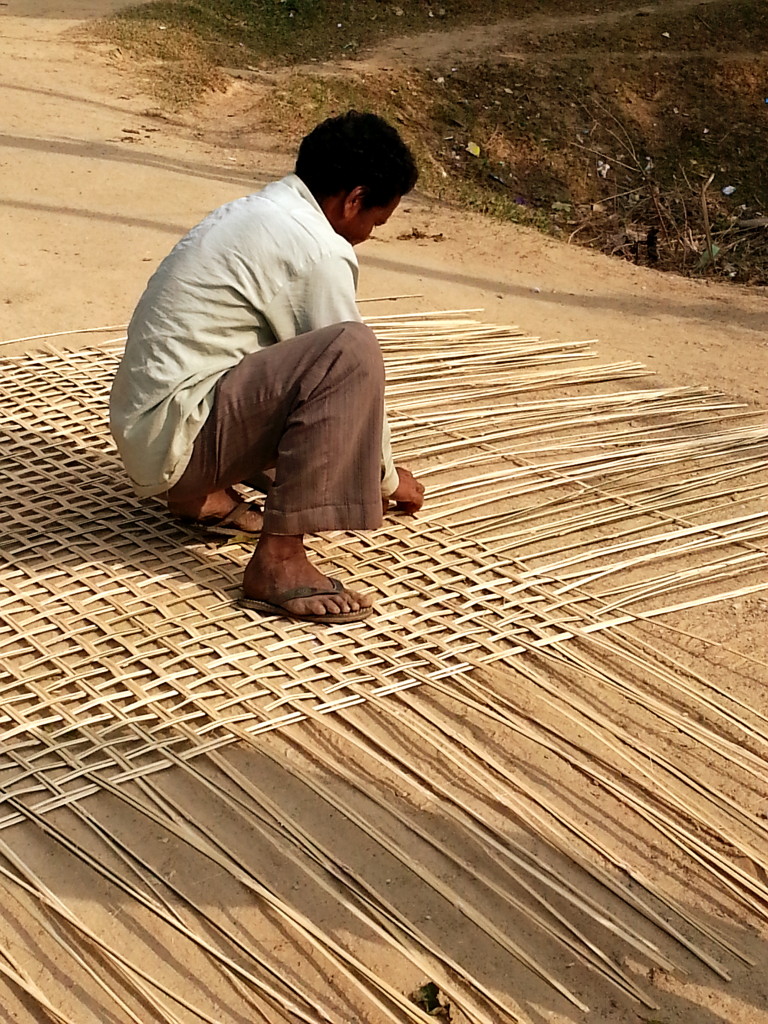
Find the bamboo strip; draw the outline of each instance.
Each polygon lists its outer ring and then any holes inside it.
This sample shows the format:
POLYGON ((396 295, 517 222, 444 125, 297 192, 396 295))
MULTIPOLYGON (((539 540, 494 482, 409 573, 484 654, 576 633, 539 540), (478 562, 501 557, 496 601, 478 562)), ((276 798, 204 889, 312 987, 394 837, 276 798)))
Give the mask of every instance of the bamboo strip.
MULTIPOLYGON (((0 345, 8 345, 18 343, 47 339, 57 337, 71 336, 79 334, 89 334, 101 332, 109 332, 117 330, 126 330, 127 324, 115 325, 55 332, 11 339, 0 340, 0 345)), ((126 341, 125 337, 117 340, 122 341, 126 341)))

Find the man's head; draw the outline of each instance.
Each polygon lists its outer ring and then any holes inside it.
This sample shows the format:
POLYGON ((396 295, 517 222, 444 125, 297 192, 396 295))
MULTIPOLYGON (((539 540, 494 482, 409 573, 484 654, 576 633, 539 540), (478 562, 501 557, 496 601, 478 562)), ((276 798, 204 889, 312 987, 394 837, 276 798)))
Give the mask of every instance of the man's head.
POLYGON ((295 172, 304 182, 317 200, 333 228, 353 245, 365 240, 376 226, 385 223, 396 207, 401 197, 414 187, 419 174, 413 156, 397 131, 377 115, 350 111, 342 115, 325 120, 302 140, 298 154, 295 172))

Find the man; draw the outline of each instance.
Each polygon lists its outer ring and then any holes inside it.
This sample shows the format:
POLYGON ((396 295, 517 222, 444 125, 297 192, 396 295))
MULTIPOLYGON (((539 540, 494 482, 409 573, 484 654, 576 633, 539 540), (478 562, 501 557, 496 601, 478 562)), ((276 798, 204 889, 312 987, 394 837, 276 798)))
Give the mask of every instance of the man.
POLYGON ((422 507, 424 488, 407 470, 393 464, 383 400, 384 370, 377 340, 362 322, 355 300, 358 267, 353 248, 386 222, 418 178, 413 156, 397 132, 378 116, 352 111, 319 124, 300 144, 295 173, 214 211, 178 243, 150 280, 129 324, 127 346, 112 388, 109 425, 137 494, 165 496, 171 514, 209 526, 227 524, 260 536, 244 575, 242 604, 255 610, 309 621, 349 622, 371 614, 371 599, 323 576, 307 559, 303 534, 337 530, 362 530, 378 528, 388 499, 410 513, 422 507), (267 470, 271 475, 262 516, 241 500, 233 485, 257 479, 267 470))

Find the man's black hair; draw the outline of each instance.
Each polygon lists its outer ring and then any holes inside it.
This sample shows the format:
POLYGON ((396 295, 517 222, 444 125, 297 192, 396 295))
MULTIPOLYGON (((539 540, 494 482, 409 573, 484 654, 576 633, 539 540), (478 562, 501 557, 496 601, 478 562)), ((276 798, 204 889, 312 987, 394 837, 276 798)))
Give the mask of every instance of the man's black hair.
POLYGON ((418 179, 418 171, 412 153, 395 128, 377 115, 350 110, 346 113, 326 120, 314 128, 302 141, 299 148, 295 172, 318 200, 348 192, 359 186, 365 187, 364 208, 387 206, 395 199, 411 191, 418 179))

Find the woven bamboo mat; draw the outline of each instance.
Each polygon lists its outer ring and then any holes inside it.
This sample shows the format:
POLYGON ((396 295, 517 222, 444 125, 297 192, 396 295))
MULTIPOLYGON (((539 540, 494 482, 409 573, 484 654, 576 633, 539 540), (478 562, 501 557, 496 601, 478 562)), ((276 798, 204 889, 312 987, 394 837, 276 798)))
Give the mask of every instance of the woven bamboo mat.
MULTIPOLYGON (((766 876, 742 869, 740 858, 767 869, 765 824, 753 807, 765 771, 766 716, 689 665, 663 639, 694 638, 680 615, 727 599, 749 599, 767 587, 766 424, 706 389, 656 389, 640 364, 596 365, 585 344, 547 342, 460 316, 439 315, 372 320, 386 352, 390 414, 398 459, 427 483, 429 502, 418 519, 391 516, 377 533, 316 537, 311 544, 317 565, 376 593, 377 615, 353 626, 315 627, 245 613, 233 604, 249 549, 244 543, 212 544, 170 520, 160 504, 132 496, 106 430, 106 400, 121 343, 72 352, 49 350, 3 362, 1 423, 3 502, 0 514, 0 725, 2 731, 0 831, 30 824, 88 864, 53 812, 65 808, 83 824, 92 797, 107 794, 165 827, 181 812, 153 787, 162 769, 187 770, 210 791, 217 771, 239 790, 241 816, 265 806, 222 753, 237 741, 261 757, 278 748, 266 734, 277 730, 331 773, 339 758, 306 746, 307 737, 332 736, 350 758, 345 786, 394 772, 414 790, 426 785, 457 812, 453 823, 497 860, 519 841, 517 869, 532 880, 540 843, 607 896, 586 896, 566 874, 537 879, 544 890, 565 886, 580 913, 610 919, 609 935, 669 963, 643 929, 656 927, 722 976, 713 946, 739 957, 727 940, 647 881, 609 834, 587 833, 568 803, 568 786, 505 760, 499 730, 525 749, 544 751, 596 786, 698 871, 705 884, 765 917, 766 876), (696 762, 721 764, 723 789, 713 794, 697 784, 696 762), (482 810, 471 828, 458 793, 463 772, 482 810), (408 762, 415 742, 444 759, 433 771, 408 762), (607 906, 614 897, 643 922, 635 925, 607 906), (667 726, 684 738, 678 751, 658 738, 667 726), (591 734, 597 756, 568 730, 591 734), (372 738, 378 728, 393 730, 386 742, 372 738), (626 875, 645 890, 629 896, 626 875)), ((369 965, 365 966, 282 900, 279 904, 299 939, 355 979, 352 1011, 338 1009, 322 985, 295 998, 296 979, 273 991, 241 965, 237 968, 197 942, 197 949, 274 1019, 393 1020, 429 1019, 369 965), (354 1002, 362 988, 374 1011, 354 1002)), ((336 899, 357 899, 367 927, 382 929, 400 957, 437 977, 466 1021, 525 1019, 525 1009, 422 935, 405 937, 408 921, 355 888, 365 883, 335 876, 336 899)), ((120 1020, 238 1020, 173 1003, 180 982, 139 981, 134 963, 120 1020)), ((553 968, 534 963, 490 918, 463 908, 471 923, 563 999, 585 1006, 553 968)), ((571 935, 578 956, 631 998, 654 1005, 631 978, 571 935)), ((71 1019, 7 957, 11 981, 53 1019, 71 1019)), ((315 780, 313 791, 370 836, 376 835, 375 814, 360 818, 315 780)), ((202 827, 191 836, 188 817, 174 839, 223 864, 202 827)), ((527 925, 563 942, 537 895, 527 925)), ((462 886, 444 888, 423 868, 421 882, 451 901, 462 886)), ((294 846, 306 859, 311 843, 297 832, 294 846)), ((45 885, 35 873, 25 876, 40 897, 45 885)), ((101 999, 116 1005, 100 974, 101 999)), ((763 668, 732 655, 749 673, 763 668)))

